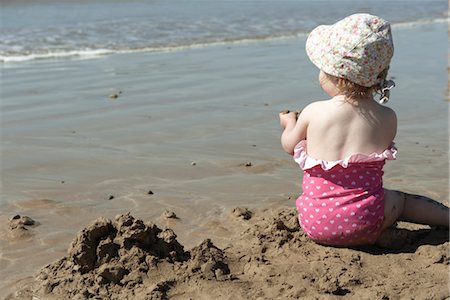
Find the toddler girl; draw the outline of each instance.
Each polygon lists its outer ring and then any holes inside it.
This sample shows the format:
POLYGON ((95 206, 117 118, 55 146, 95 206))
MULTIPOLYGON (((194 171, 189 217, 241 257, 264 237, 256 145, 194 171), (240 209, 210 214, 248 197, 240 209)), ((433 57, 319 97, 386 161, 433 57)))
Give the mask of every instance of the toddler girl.
POLYGON ((386 229, 399 220, 431 225, 449 226, 449 208, 429 198, 386 189, 382 185, 383 168, 385 161, 395 159, 397 152, 393 142, 397 128, 397 121, 395 111, 375 101, 373 95, 378 92, 381 96, 380 103, 386 103, 389 98, 389 91, 395 84, 385 79, 394 50, 389 23, 378 17, 367 14, 354 14, 330 26, 319 26, 312 31, 306 42, 306 51, 311 61, 320 69, 319 80, 321 87, 332 99, 314 102, 303 109, 300 113, 288 112, 280 113, 280 125, 284 129, 281 139, 283 149, 291 155, 304 171, 303 182, 303 193, 296 201, 299 217, 300 225, 310 238, 320 244, 343 246, 374 244, 386 229))

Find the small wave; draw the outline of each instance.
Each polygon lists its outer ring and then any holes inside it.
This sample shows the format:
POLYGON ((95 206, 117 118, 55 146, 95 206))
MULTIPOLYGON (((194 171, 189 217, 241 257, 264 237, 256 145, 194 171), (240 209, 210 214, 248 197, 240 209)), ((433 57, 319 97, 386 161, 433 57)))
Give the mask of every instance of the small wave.
POLYGON ((22 55, 0 56, 0 61, 5 63, 10 62, 22 62, 32 60, 56 58, 82 57, 84 58, 97 57, 103 55, 113 54, 115 50, 101 49, 97 49, 95 50, 82 50, 78 51, 74 50, 68 51, 58 51, 43 53, 35 53, 22 55))
POLYGON ((51 51, 44 53, 34 53, 22 55, 0 55, 0 62, 7 63, 15 63, 33 60, 56 59, 64 59, 73 58, 84 59, 95 58, 107 55, 128 53, 149 52, 156 52, 161 53, 181 51, 191 49, 198 49, 217 46, 224 46, 238 44, 246 44, 255 43, 263 41, 274 41, 291 39, 306 35, 306 33, 298 32, 298 33, 287 35, 244 38, 228 38, 221 41, 215 41, 189 44, 189 43, 171 46, 157 46, 136 48, 120 49, 97 49, 61 51, 51 51))
POLYGON ((448 17, 444 17, 446 18, 427 19, 423 19, 412 21, 399 22, 397 23, 392 24, 392 27, 397 28, 404 28, 417 26, 429 24, 435 24, 448 23, 450 20, 448 17))

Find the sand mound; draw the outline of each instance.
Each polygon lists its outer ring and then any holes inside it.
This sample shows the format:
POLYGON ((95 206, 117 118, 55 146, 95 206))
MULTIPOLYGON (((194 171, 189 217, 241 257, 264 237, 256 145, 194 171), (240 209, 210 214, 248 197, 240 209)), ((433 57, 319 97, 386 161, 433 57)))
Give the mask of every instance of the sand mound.
POLYGON ((171 286, 194 277, 218 280, 228 280, 230 271, 223 251, 213 245, 210 240, 206 240, 189 252, 184 250, 182 245, 177 242, 175 233, 170 229, 163 230, 151 223, 146 223, 129 215, 125 214, 116 217, 115 221, 99 218, 92 224, 80 231, 69 247, 67 256, 43 268, 37 276, 36 294, 43 295, 53 294, 65 299, 86 299, 94 296, 113 299, 134 299, 138 298, 153 299, 164 299, 171 286))
POLYGON ((230 263, 233 271, 241 270, 240 280, 250 282, 252 292, 266 299, 295 299, 299 298, 312 299, 336 299, 332 297, 345 295, 347 299, 399 299, 401 295, 415 296, 419 299, 444 299, 449 296, 447 268, 449 264, 448 253, 448 230, 437 231, 426 228, 416 229, 405 223, 411 229, 395 229, 402 234, 408 235, 400 248, 387 249, 374 246, 361 247, 352 249, 321 246, 311 241, 298 225, 296 209, 264 210, 242 233, 239 239, 229 251, 228 257, 238 256, 240 264, 230 263))

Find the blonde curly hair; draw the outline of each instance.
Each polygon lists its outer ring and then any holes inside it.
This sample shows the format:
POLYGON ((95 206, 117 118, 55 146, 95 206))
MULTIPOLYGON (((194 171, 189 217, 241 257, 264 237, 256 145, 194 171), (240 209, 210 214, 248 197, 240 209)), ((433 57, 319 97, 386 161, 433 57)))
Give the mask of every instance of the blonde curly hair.
POLYGON ((380 94, 382 89, 381 85, 386 79, 388 73, 389 67, 385 68, 378 76, 378 83, 370 87, 362 86, 350 81, 347 79, 338 77, 325 73, 330 80, 335 83, 340 92, 349 97, 354 98, 364 98, 373 96, 374 93, 380 94))

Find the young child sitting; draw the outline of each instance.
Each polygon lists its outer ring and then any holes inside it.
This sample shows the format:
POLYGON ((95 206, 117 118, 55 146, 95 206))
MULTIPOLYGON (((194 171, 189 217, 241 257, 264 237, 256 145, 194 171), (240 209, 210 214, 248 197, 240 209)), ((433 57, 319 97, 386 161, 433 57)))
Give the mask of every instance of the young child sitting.
POLYGON ((320 244, 339 246, 365 245, 377 242, 384 231, 398 220, 430 225, 449 226, 449 208, 436 201, 423 196, 413 195, 383 188, 382 178, 385 161, 395 159, 397 152, 393 142, 396 135, 397 121, 395 112, 374 100, 374 93, 381 94, 380 102, 385 103, 389 98, 389 91, 395 84, 391 81, 385 80, 394 49, 392 40, 390 24, 381 18, 367 14, 354 14, 330 26, 319 26, 312 31, 306 42, 306 51, 311 61, 320 69, 319 80, 321 87, 332 99, 311 103, 299 113, 289 112, 280 113, 280 125, 284 129, 281 139, 283 149, 291 155, 304 171, 303 182, 303 192, 296 202, 301 226, 310 238, 320 244))

